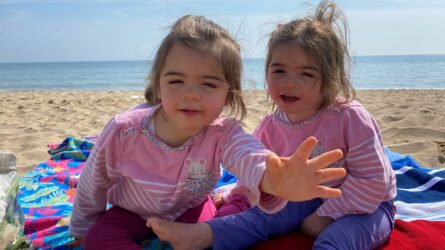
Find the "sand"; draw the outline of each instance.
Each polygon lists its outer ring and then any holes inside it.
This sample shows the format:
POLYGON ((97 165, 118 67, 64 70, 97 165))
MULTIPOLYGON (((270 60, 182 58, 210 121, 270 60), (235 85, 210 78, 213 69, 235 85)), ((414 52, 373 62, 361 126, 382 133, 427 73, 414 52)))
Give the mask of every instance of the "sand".
MULTIPOLYGON (((33 168, 38 162, 42 162, 48 159, 47 144, 60 143, 69 135, 77 137, 97 135, 112 116, 144 101, 142 91, 81 92, 30 91, 22 92, 15 92, 0 91, 0 151, 13 152, 17 158, 17 166, 21 174, 33 168)), ((357 98, 371 113, 377 120, 381 128, 384 140, 384 144, 396 152, 411 155, 424 166, 429 167, 441 168, 445 167, 445 90, 360 90, 357 98)), ((247 132, 252 132, 262 117, 271 110, 263 91, 250 91, 245 94, 249 115, 242 123, 247 132)))

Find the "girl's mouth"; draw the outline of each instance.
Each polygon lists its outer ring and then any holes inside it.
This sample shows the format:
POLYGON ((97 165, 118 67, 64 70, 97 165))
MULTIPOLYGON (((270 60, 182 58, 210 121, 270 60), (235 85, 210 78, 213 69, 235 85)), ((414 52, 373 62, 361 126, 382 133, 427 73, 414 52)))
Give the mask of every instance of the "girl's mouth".
POLYGON ((182 112, 186 114, 190 114, 189 115, 200 113, 200 111, 191 109, 181 109, 181 113, 182 112))
POLYGON ((299 100, 300 98, 295 96, 281 95, 280 94, 280 99, 281 97, 282 101, 287 102, 294 102, 299 100))

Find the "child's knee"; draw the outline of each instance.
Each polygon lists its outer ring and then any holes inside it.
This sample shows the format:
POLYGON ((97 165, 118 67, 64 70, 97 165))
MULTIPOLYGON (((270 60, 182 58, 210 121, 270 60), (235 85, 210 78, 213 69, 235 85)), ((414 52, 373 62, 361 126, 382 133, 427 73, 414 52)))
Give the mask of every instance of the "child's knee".
POLYGON ((114 246, 121 245, 122 240, 124 242, 128 240, 125 232, 116 228, 112 227, 107 227, 100 224, 95 224, 90 227, 87 233, 84 240, 83 245, 84 249, 88 250, 89 249, 105 249, 109 246, 114 246))

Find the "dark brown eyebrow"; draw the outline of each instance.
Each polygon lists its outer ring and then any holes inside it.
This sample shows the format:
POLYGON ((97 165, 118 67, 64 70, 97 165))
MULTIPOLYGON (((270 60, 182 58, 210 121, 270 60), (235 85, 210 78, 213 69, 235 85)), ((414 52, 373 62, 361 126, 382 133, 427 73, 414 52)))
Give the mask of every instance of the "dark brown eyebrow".
MULTIPOLYGON (((319 69, 313 66, 305 66, 300 68, 304 69, 313 70, 318 72, 319 70, 319 69)), ((268 67, 283 67, 283 64, 281 63, 276 62, 278 63, 273 63, 268 67)))
POLYGON ((166 72, 162 75, 165 76, 184 76, 184 74, 174 71, 169 71, 167 72, 166 72))
MULTIPOLYGON (((175 71, 168 71, 163 74, 163 76, 185 76, 185 74, 175 71)), ((208 79, 210 79, 215 80, 220 82, 224 82, 224 79, 221 78, 216 76, 210 75, 204 75, 203 78, 208 79)))
POLYGON ((280 63, 272 63, 272 65, 271 63, 269 67, 279 67, 284 66, 280 63))

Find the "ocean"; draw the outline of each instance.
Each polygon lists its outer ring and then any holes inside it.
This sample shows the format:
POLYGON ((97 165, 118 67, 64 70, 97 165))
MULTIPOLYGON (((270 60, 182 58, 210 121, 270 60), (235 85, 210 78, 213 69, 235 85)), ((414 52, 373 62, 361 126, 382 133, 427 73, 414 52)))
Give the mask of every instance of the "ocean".
MULTIPOLYGON (((146 77, 151 66, 151 61, 101 61, 99 62, 55 62, 33 63, 0 63, 0 90, 81 90, 98 91, 121 90, 143 90, 146 84, 146 77)), ((403 56, 360 56, 354 57, 351 77, 355 89, 445 89, 445 55, 405 55, 403 56)), ((244 59, 244 67, 243 88, 248 89, 264 89, 264 59, 244 59)))

